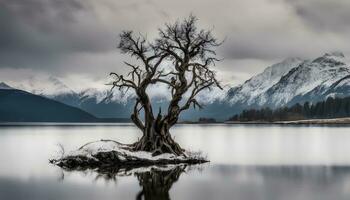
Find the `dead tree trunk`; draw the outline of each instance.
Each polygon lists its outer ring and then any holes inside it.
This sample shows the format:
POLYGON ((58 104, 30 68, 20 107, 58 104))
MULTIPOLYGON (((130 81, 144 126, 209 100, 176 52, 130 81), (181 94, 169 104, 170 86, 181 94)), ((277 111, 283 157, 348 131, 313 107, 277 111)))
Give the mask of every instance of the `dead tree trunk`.
POLYGON ((149 122, 149 125, 145 127, 142 138, 140 140, 133 144, 133 149, 136 151, 145 151, 152 152, 152 155, 155 156, 164 153, 169 153, 177 155, 183 155, 184 150, 182 149, 178 143, 174 141, 171 135, 169 130, 170 128, 167 122, 162 119, 162 117, 161 113, 159 113, 156 119, 149 122))
POLYGON ((138 98, 134 108, 134 112, 131 117, 132 121, 142 130, 143 134, 140 140, 131 145, 133 151, 145 151, 152 152, 152 155, 155 156, 164 153, 170 153, 176 155, 184 155, 184 150, 180 146, 180 145, 173 140, 170 133, 170 127, 174 124, 169 124, 167 120, 163 117, 160 109, 156 118, 154 117, 153 112, 152 106, 149 98, 143 87, 137 91, 138 98), (144 124, 138 117, 140 109, 143 109, 144 113, 144 124))

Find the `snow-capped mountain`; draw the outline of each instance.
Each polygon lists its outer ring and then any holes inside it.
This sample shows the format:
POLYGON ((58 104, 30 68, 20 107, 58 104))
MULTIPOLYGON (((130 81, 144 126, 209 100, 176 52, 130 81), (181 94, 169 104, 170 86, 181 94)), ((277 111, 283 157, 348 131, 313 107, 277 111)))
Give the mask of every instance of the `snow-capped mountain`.
POLYGON ((279 106, 288 104, 301 103, 307 101, 314 102, 323 100, 330 96, 335 97, 342 97, 350 95, 350 67, 343 54, 339 53, 334 53, 330 54, 327 54, 314 60, 305 62, 292 70, 286 75, 282 77, 279 83, 270 88, 265 94, 274 106, 279 106))
POLYGON ((245 83, 238 87, 231 89, 227 98, 231 105, 242 105, 246 101, 246 107, 261 107, 268 106, 274 108, 282 106, 291 105, 295 103, 302 103, 306 101, 314 102, 323 100, 330 96, 335 97, 339 97, 350 96, 350 70, 349 63, 343 54, 338 52, 333 53, 328 53, 320 57, 310 61, 306 60, 295 59, 287 60, 281 63, 272 66, 268 68, 262 73, 245 82, 245 83), (277 71, 279 75, 275 75, 269 71, 277 71))
POLYGON ((31 75, 29 78, 25 79, 12 83, 12 84, 15 88, 29 92, 33 94, 39 95, 42 96, 73 106, 78 106, 80 99, 79 95, 69 87, 65 84, 58 78, 53 76, 39 76, 31 75))
POLYGON ((128 99, 132 98, 133 95, 129 92, 123 92, 116 89, 112 91, 110 86, 107 87, 103 88, 96 89, 98 88, 89 88, 82 91, 79 94, 81 101, 85 101, 89 99, 89 100, 93 99, 96 103, 108 103, 113 102, 122 103, 126 103, 128 99))
POLYGON ((31 75, 28 79, 24 79, 14 83, 12 85, 17 88, 23 90, 30 92, 34 94, 39 95, 50 97, 53 97, 58 95, 67 94, 74 94, 75 92, 57 78, 53 76, 47 76, 49 77, 41 76, 37 76, 31 75))
POLYGON ((296 67, 301 64, 304 60, 297 58, 289 58, 281 62, 266 68, 263 72, 255 76, 248 80, 243 84, 237 87, 232 88, 228 92, 228 99, 231 104, 238 104, 236 103, 252 105, 257 104, 264 104, 267 99, 261 99, 262 95, 270 88, 278 82, 282 76, 286 74, 292 69, 296 67))
POLYGON ((10 90, 15 88, 10 87, 10 86, 3 82, 1 82, 0 85, 0 89, 5 90, 10 90))

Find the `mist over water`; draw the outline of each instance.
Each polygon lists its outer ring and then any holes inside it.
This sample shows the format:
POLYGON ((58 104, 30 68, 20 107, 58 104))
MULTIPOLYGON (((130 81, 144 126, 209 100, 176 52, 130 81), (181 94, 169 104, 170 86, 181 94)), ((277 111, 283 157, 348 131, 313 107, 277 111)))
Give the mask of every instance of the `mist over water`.
POLYGON ((0 199, 156 199, 241 199, 245 200, 260 199, 298 199, 302 200, 317 199, 348 199, 350 192, 350 127, 250 125, 179 125, 172 129, 172 133, 175 138, 184 148, 196 151, 201 151, 208 156, 211 162, 197 167, 181 166, 185 169, 172 168, 166 171, 153 170, 152 172, 121 176, 112 173, 102 174, 91 171, 65 171, 48 163, 48 159, 59 155, 59 149, 57 144, 62 144, 67 152, 75 149, 88 142, 101 139, 112 139, 125 143, 131 143, 142 135, 135 127, 129 124, 109 125, 92 125, 58 126, 0 126, 0 199))

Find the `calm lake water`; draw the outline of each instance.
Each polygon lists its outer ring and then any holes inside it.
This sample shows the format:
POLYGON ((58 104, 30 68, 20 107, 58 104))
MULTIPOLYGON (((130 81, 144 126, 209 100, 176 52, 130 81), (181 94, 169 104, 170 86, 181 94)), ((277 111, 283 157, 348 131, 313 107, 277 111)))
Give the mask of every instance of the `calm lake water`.
POLYGON ((113 139, 125 143, 131 143, 142 135, 135 127, 127 124, 120 125, 20 126, 0 126, 0 200, 20 199, 31 200, 85 200, 94 199, 98 200, 117 199, 123 200, 134 199, 164 199, 195 200, 218 199, 263 200, 309 200, 350 199, 350 127, 302 126, 252 125, 179 125, 171 130, 175 138, 184 148, 205 153, 212 162, 196 167, 187 167, 175 168, 169 171, 134 174, 115 177, 110 174, 101 174, 91 171, 65 171, 48 163, 49 159, 57 156, 59 149, 57 144, 62 144, 66 151, 73 150, 90 141, 102 139, 113 139))

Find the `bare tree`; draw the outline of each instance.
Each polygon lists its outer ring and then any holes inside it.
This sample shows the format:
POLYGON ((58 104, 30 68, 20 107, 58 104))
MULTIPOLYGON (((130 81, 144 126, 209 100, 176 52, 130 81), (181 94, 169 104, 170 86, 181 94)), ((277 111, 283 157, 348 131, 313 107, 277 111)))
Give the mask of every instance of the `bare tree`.
POLYGON ((214 48, 221 45, 212 34, 210 30, 198 30, 196 26, 197 17, 191 16, 181 22, 177 22, 173 24, 166 24, 164 29, 159 29, 159 36, 151 43, 147 41, 145 37, 141 35, 135 36, 132 31, 125 31, 120 34, 120 42, 118 47, 123 54, 129 55, 137 60, 140 65, 125 62, 126 66, 130 67, 130 72, 126 75, 111 73, 115 78, 113 84, 113 88, 126 89, 133 89, 137 96, 136 101, 131 118, 134 123, 143 133, 142 138, 131 146, 134 151, 141 150, 151 152, 155 155, 166 153, 171 153, 177 155, 183 155, 184 150, 173 140, 170 134, 169 129, 177 123, 181 112, 188 109, 192 106, 202 108, 196 98, 201 91, 215 87, 221 88, 215 76, 215 72, 209 68, 218 61, 214 48), (147 88, 153 84, 166 84, 171 92, 171 99, 168 106, 167 114, 163 116, 160 108, 158 115, 154 115, 150 98, 147 92, 147 88))

